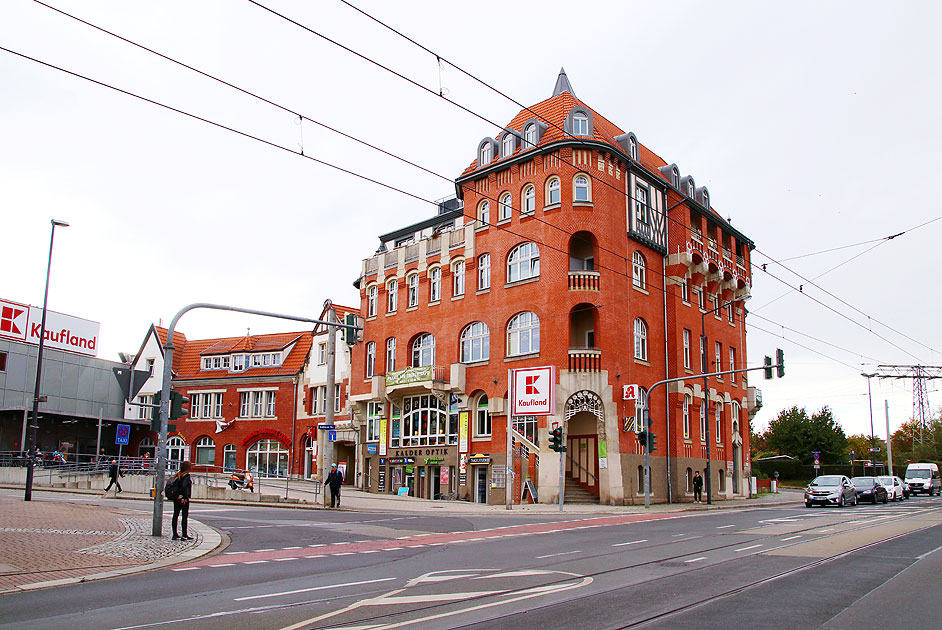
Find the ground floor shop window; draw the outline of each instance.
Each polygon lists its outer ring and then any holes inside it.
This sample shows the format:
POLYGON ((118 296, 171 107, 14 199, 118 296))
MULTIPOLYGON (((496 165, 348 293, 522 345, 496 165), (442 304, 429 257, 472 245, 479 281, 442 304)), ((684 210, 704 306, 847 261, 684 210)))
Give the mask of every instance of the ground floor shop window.
POLYGON ((401 417, 398 409, 393 406, 391 447, 427 446, 456 444, 458 436, 458 423, 457 404, 453 405, 454 409, 453 414, 448 410, 443 402, 433 395, 423 395, 403 398, 401 417))
POLYGON ((227 444, 224 448, 223 466, 225 471, 234 471, 236 468, 236 447, 232 444, 227 444))
POLYGON ((203 437, 196 444, 196 463, 202 465, 206 465, 210 466, 214 465, 215 459, 215 443, 213 439, 209 437, 203 437))
POLYGON ((246 468, 254 472, 261 477, 285 477, 288 469, 288 452, 279 441, 272 439, 263 439, 253 444, 248 450, 246 468))
POLYGON ((513 426, 515 430, 519 432, 538 445, 538 423, 537 416, 513 416, 513 426))

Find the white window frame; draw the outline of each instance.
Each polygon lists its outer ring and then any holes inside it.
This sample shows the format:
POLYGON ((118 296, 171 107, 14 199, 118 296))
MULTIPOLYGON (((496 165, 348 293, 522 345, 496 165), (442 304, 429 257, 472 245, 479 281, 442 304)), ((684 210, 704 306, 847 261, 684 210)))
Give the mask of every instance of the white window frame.
POLYGON ((435 337, 430 333, 422 333, 413 341, 412 348, 412 367, 417 367, 434 366, 435 362, 435 337))
POLYGON ((632 259, 632 282, 634 287, 644 290, 646 289, 646 263, 643 254, 639 251, 636 250, 633 254, 632 259))
POLYGON ((263 417, 264 407, 264 392, 260 391, 252 391, 252 417, 263 417))
POLYGON ((478 219, 481 223, 485 225, 489 225, 490 221, 489 200, 483 200, 479 206, 478 215, 478 219))
POLYGON ((547 181, 546 198, 545 205, 553 205, 561 203, 561 181, 559 177, 553 176, 547 181))
POLYGON ((638 360, 647 361, 648 352, 647 343, 647 326, 642 318, 636 318, 634 322, 634 358, 638 360))
POLYGON ((705 444, 706 440, 706 401, 701 399, 700 410, 700 442, 705 444))
POLYGON ((480 152, 480 162, 482 166, 489 164, 493 161, 493 148, 489 142, 482 145, 480 152))
MULTIPOLYGON (((735 366, 736 352, 734 347, 731 346, 728 348, 729 352, 729 370, 734 370, 737 368, 735 366)), ((730 375, 730 379, 732 383, 736 384, 736 373, 732 372, 730 375)))
POLYGON ((683 364, 685 369, 691 369, 691 331, 688 329, 683 329, 683 364))
POLYGON ((419 281, 418 274, 413 274, 407 277, 408 293, 408 307, 416 307, 418 303, 418 287, 419 281))
POLYGON ((591 202, 591 189, 589 177, 583 174, 578 174, 573 179, 573 202, 591 202))
POLYGON ((475 437, 488 437, 492 435, 492 420, 489 411, 489 400, 485 393, 478 398, 475 408, 475 437))
POLYGON ((465 293, 465 263, 462 259, 452 264, 453 284, 453 296, 463 296, 465 293))
POLYGON ((318 365, 325 365, 327 362, 327 342, 320 342, 318 345, 318 365))
POLYGON ((589 125, 588 116, 582 112, 576 112, 571 119, 572 125, 572 134, 576 136, 589 136, 589 125))
POLYGON ((366 372, 365 374, 366 378, 370 378, 375 375, 376 343, 371 341, 366 344, 366 367, 365 365, 366 372))
POLYGON ((385 369, 387 374, 390 372, 395 371, 396 353, 396 337, 391 337, 386 340, 386 362, 385 369))
POLYGON ((502 157, 508 156, 512 154, 515 149, 515 145, 514 138, 513 134, 508 133, 503 136, 502 142, 502 157))
POLYGON ((517 356, 538 353, 540 349, 540 322, 538 317, 534 312, 524 311, 514 316, 509 322, 507 328, 507 356, 517 356))
POLYGON ((367 317, 375 317, 377 309, 377 285, 372 285, 367 288, 367 317))
POLYGON ((483 253, 478 258, 478 290, 490 289, 490 278, 491 274, 490 253, 483 253))
POLYGON ((515 247, 510 253, 508 257, 507 270, 507 279, 508 283, 540 277, 539 254, 539 248, 534 242, 526 242, 515 247))
POLYGON ((460 336, 460 361, 463 363, 470 363, 489 360, 489 330, 487 326, 484 322, 473 322, 464 328, 460 336))
POLYGON ((722 417, 723 403, 718 403, 714 405, 715 415, 715 433, 716 431, 715 440, 717 444, 722 443, 722 437, 721 433, 722 423, 722 417))
POLYGON ((367 406, 367 427, 366 442, 379 442, 382 437, 380 434, 381 420, 383 415, 382 411, 383 407, 382 403, 373 402, 369 402, 367 406))
POLYGON ((396 279, 392 279, 386 283, 387 291, 387 313, 393 313, 397 311, 398 297, 398 283, 396 279))
POLYGON ((213 466, 215 461, 215 451, 216 445, 212 437, 204 436, 197 441, 195 445, 195 463, 199 465, 204 465, 213 466), (208 451, 210 454, 207 461, 204 461, 201 455, 208 451))
POLYGON ((522 200, 521 215, 526 215, 534 213, 536 206, 535 197, 535 187, 531 184, 524 187, 522 194, 522 200))
POLYGON ((722 343, 718 341, 715 341, 715 369, 712 371, 718 372, 722 372, 722 343))
POLYGON ((529 123, 524 129, 524 148, 528 148, 535 147, 537 142, 537 128, 535 123, 529 123))
POLYGON ((508 191, 500 195, 498 213, 498 221, 510 220, 512 214, 512 195, 508 191))
POLYGON ((244 418, 250 417, 251 407, 250 392, 240 392, 240 413, 239 417, 244 418))
POLYGON ((636 185, 635 194, 636 221, 640 224, 644 224, 646 225, 650 223, 649 206, 649 193, 647 187, 640 185, 636 185))
POLYGON ((681 287, 681 298, 684 303, 689 303, 690 299, 689 298, 689 284, 687 280, 683 280, 680 285, 681 287))
POLYGON ((441 298, 441 267, 433 267, 428 270, 429 286, 429 302, 438 302, 441 298))
POLYGON ((637 162, 638 158, 638 146, 637 142, 634 137, 629 137, 629 157, 637 162))
POLYGON ((685 393, 683 403, 683 436, 686 440, 690 438, 690 405, 692 402, 692 396, 685 393))

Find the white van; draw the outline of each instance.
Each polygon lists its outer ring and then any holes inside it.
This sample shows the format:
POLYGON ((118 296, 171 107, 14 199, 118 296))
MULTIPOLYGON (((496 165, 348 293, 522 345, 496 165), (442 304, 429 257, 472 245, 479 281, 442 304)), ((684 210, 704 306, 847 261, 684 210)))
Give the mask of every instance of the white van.
POLYGON ((913 463, 908 465, 905 475, 905 481, 910 487, 912 495, 923 493, 931 495, 935 494, 937 495, 942 494, 942 481, 940 478, 938 465, 934 463, 913 463))

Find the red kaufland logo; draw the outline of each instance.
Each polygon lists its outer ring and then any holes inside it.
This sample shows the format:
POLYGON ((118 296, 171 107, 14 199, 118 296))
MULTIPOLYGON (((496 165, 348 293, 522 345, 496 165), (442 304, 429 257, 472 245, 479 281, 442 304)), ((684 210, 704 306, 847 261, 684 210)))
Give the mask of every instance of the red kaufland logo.
POLYGON ((540 377, 538 376, 525 376, 525 393, 528 395, 537 395, 540 393, 536 386, 536 384, 540 377))
POLYGON ((8 337, 12 337, 21 340, 26 340, 28 313, 28 307, 14 303, 4 301, 0 303, 0 335, 8 337))

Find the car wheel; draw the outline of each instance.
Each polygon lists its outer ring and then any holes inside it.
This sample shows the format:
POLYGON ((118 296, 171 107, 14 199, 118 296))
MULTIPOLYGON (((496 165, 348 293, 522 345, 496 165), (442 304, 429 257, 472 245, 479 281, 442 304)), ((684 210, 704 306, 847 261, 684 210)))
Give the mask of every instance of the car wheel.
POLYGON ((813 507, 813 503, 806 501, 805 503, 805 507, 807 508, 811 508, 813 507))
POLYGON ((883 504, 887 504, 888 502, 888 495, 885 494, 883 500, 883 504))
POLYGON ((856 506, 857 506, 859 502, 857 497, 855 493, 854 495, 853 500, 853 505, 856 506))
POLYGON ((838 507, 842 508, 845 507, 846 501, 845 503, 845 498, 843 494, 839 497, 838 506, 838 507))
POLYGON ((876 505, 878 502, 876 495, 876 493, 875 492, 872 496, 872 497, 871 501, 873 505, 876 505))

